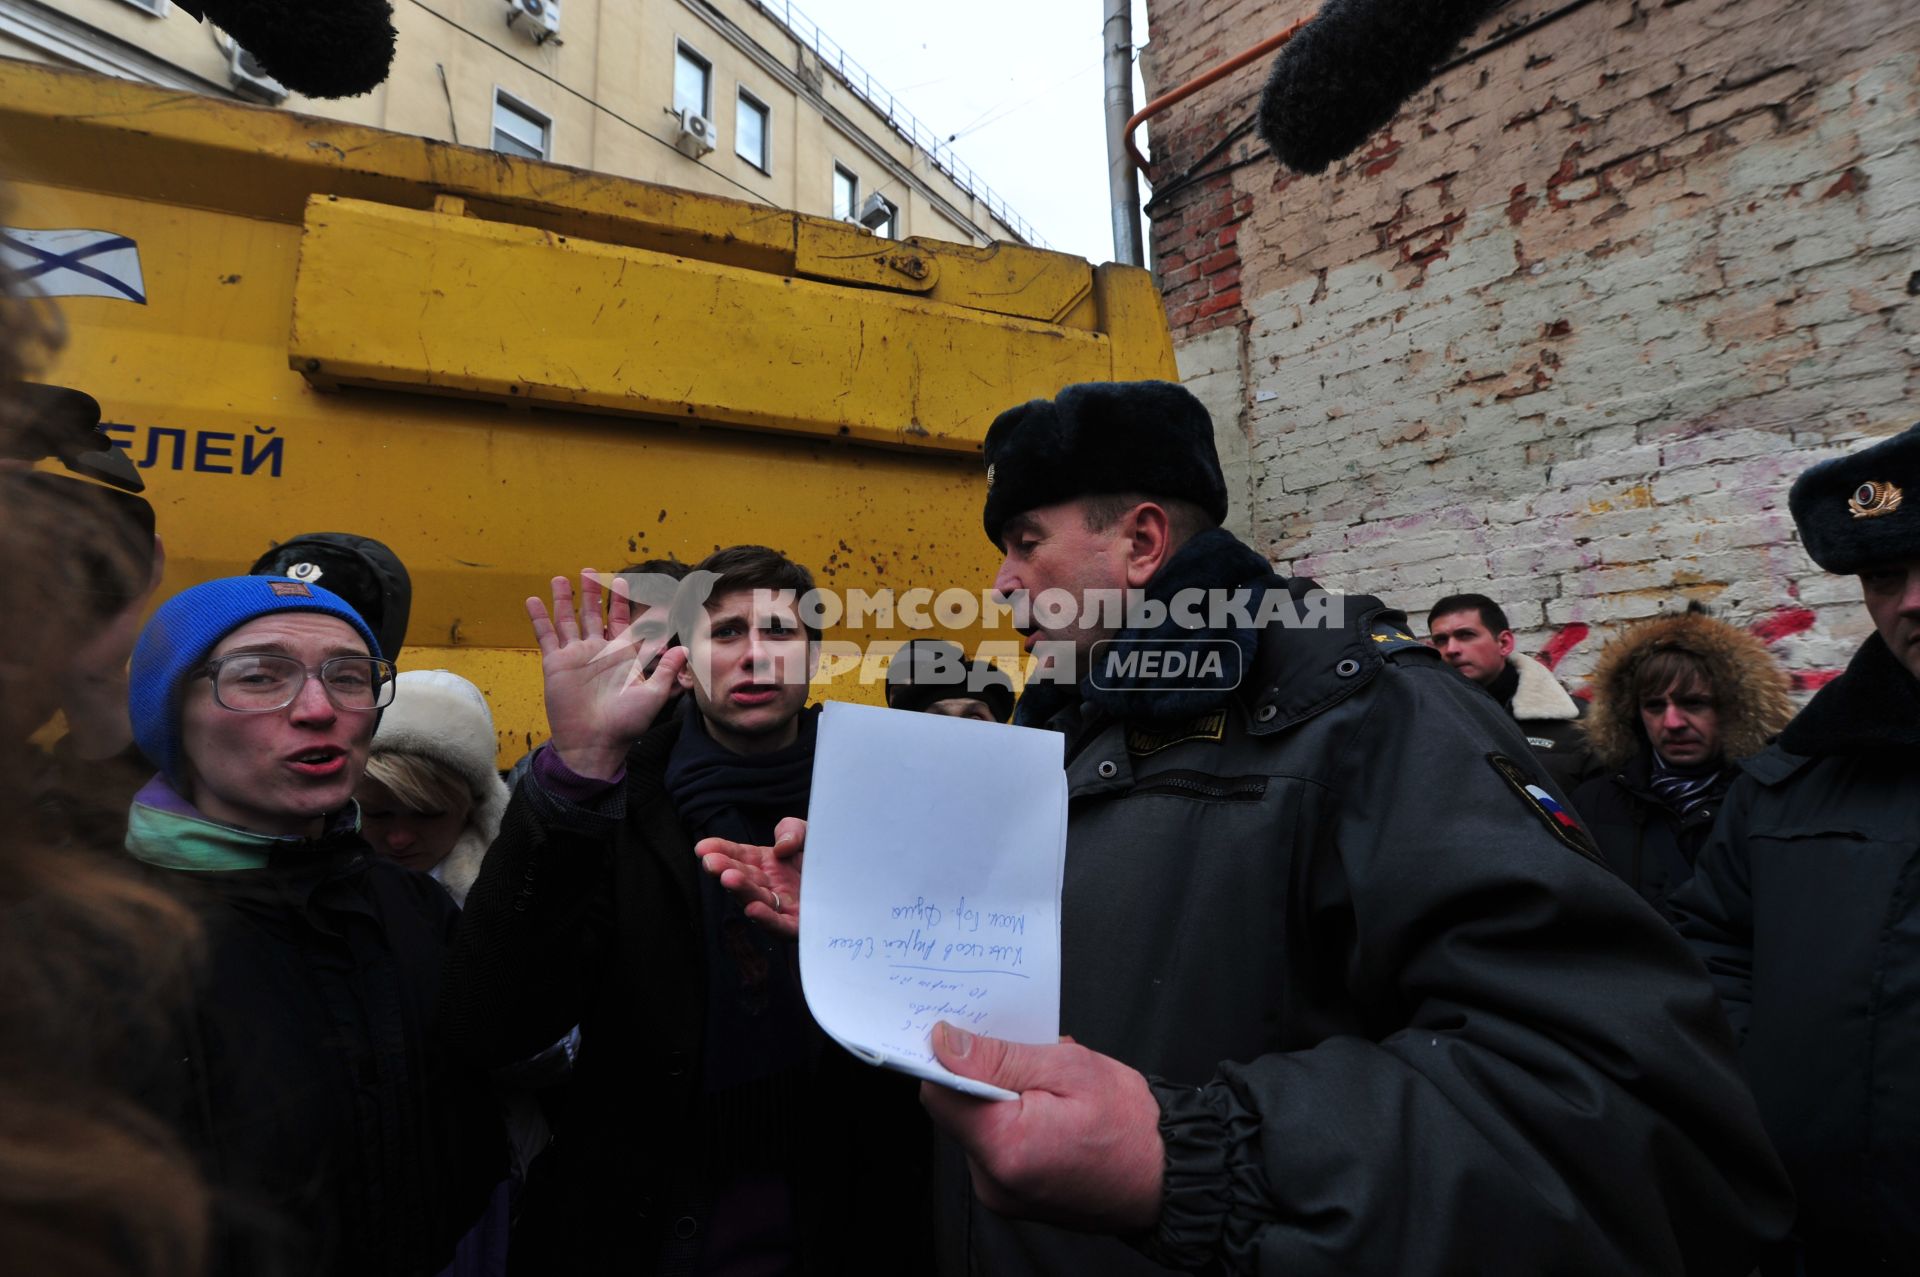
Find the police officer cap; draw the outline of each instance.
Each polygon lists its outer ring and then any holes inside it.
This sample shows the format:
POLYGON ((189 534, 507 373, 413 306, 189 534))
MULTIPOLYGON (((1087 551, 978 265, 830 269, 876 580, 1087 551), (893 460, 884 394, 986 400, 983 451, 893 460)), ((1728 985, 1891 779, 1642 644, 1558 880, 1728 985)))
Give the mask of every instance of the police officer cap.
POLYGON ((1216 451, 1210 417, 1198 399, 1178 384, 1160 381, 1082 383, 1065 387, 1053 400, 1037 399, 1002 412, 987 432, 984 448, 988 486, 982 521, 989 538, 1000 545, 1005 522, 1016 515, 1083 496, 1135 492, 1190 501, 1221 522, 1228 511, 1227 489, 1216 451))
POLYGON ((959 644, 939 639, 918 639, 905 644, 890 661, 887 672, 886 701, 889 708, 922 713, 941 699, 974 698, 984 703, 997 721, 1006 722, 1012 714, 1015 698, 1010 676, 987 662, 968 660, 959 644))
POLYGON ((1800 475, 1790 490, 1789 507, 1809 556, 1823 569, 1838 574, 1855 574, 1875 564, 1920 559, 1920 423, 1905 432, 1860 451, 1817 464, 1800 475))

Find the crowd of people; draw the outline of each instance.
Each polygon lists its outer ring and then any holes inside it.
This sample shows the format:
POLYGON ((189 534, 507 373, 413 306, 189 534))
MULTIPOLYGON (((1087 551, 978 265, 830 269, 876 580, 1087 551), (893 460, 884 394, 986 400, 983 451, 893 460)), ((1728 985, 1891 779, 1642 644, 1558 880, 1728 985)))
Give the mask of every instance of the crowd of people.
POLYGON ((1873 630, 1849 668, 1796 714, 1786 675, 1751 634, 1694 609, 1628 627, 1600 655, 1585 704, 1517 646, 1497 600, 1461 591, 1426 609, 1424 634, 1390 603, 1286 577, 1222 528, 1228 497, 1205 409, 1171 383, 1088 383, 1006 410, 986 435, 983 529, 1003 557, 992 587, 1004 599, 1122 592, 1159 607, 1138 623, 1092 609, 1024 625, 1041 661, 1024 685, 939 639, 906 646, 888 669, 889 706, 1063 733, 1071 800, 1062 905, 1061 1041, 1011 1044, 941 1023, 931 1045, 948 1069, 1020 1094, 990 1101, 859 1064, 813 1023, 797 976, 820 633, 797 603, 815 586, 807 566, 757 544, 553 581, 528 607, 550 737, 503 776, 486 696, 449 670, 399 670, 411 591, 401 557, 363 535, 290 536, 249 570, 151 600, 163 561, 137 517, 75 559, 76 525, 26 472, 87 423, 84 399, 29 390, 38 312, 9 298, 0 382, 9 599, 30 616, 4 668, 12 845, 0 867, 0 1250, 31 1273, 540 1274, 987 1273, 1866 1273, 1920 1268, 1920 500, 1920 428, 1808 470, 1790 499, 1806 550, 1826 570, 1859 578, 1873 630), (1233 654, 1228 672, 1171 680, 1102 652, 1176 643, 1233 654), (1230 596, 1236 607, 1197 623, 1173 603, 1192 590, 1230 596), (33 738, 58 709, 69 730, 50 750, 33 738))

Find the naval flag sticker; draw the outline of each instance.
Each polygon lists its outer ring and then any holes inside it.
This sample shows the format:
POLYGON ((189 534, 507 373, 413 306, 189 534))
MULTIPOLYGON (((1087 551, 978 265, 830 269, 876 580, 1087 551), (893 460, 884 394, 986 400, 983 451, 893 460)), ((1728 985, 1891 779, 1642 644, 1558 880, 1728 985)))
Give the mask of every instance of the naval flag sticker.
POLYGON ((1560 842, 1596 862, 1604 864, 1597 845, 1563 804, 1511 759, 1498 753, 1487 754, 1488 761, 1534 814, 1560 842))
POLYGON ((146 304, 147 299, 137 242, 116 232, 82 229, 25 229, 0 227, 0 260, 24 284, 27 291, 50 297, 106 297, 146 304))

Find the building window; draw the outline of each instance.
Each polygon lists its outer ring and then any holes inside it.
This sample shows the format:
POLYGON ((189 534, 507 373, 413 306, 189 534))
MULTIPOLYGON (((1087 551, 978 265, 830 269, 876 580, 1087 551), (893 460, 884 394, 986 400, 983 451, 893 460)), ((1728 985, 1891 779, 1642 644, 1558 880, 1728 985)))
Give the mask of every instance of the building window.
POLYGON ((710 118, 712 67, 710 62, 681 41, 676 43, 673 108, 676 113, 691 113, 710 118))
POLYGON ((738 94, 736 109, 735 142, 736 154, 764 172, 770 172, 769 129, 770 109, 742 88, 738 94))
POLYGON ((844 167, 836 163, 833 169, 833 217, 850 221, 856 218, 859 210, 858 199, 859 185, 857 176, 844 167))
POLYGON ((493 114, 493 150, 507 154, 532 159, 546 159, 550 157, 552 127, 550 119, 500 90, 496 90, 493 114))

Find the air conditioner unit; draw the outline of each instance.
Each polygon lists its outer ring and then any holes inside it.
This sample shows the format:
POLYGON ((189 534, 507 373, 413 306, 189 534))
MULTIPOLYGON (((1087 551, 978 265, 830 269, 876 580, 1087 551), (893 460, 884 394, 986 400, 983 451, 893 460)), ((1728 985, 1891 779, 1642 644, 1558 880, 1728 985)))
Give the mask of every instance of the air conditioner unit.
POLYGON ((688 109, 677 113, 678 133, 674 143, 678 149, 691 158, 697 159, 714 150, 716 146, 715 122, 688 109))
POLYGON ((862 206, 856 219, 859 224, 874 232, 894 220, 896 209, 879 194, 875 193, 868 196, 862 206))
POLYGON ((236 41, 231 41, 229 52, 229 68, 231 85, 244 96, 268 104, 278 104, 286 99, 289 90, 263 68, 256 58, 236 41))
POLYGON ((558 38, 561 27, 561 6, 558 0, 510 0, 506 19, 508 26, 519 26, 523 18, 526 24, 519 28, 537 43, 543 44, 549 41, 560 43, 558 38))

